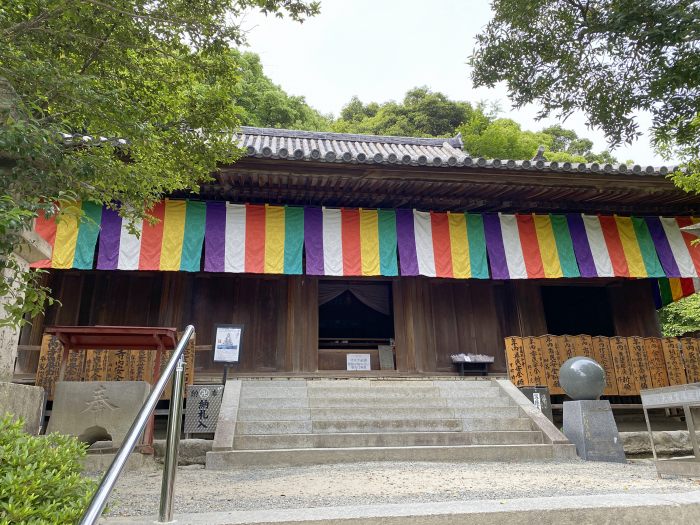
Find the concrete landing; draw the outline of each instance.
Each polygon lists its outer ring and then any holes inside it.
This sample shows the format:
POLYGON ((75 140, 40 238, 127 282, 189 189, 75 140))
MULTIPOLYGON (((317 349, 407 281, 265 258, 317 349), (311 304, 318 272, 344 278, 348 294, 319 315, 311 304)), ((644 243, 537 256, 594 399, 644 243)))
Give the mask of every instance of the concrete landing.
MULTIPOLYGON (((679 523, 695 523, 700 513, 700 491, 682 493, 662 494, 614 494, 583 496, 567 496, 544 498, 528 498, 497 500, 479 500, 460 502, 375 505, 249 511, 215 512, 176 515, 177 524, 204 525, 349 525, 353 524, 372 525, 448 525, 468 523, 472 525, 528 525, 534 523, 541 525, 580 525, 584 523, 665 525, 679 523)), ((154 517, 102 519, 103 524, 152 524, 154 517)))

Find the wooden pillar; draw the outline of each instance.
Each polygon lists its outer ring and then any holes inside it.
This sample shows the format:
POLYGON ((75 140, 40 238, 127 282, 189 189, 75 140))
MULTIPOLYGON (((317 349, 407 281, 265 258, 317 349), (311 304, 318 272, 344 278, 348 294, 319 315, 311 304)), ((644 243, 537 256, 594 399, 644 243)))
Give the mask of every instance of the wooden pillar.
POLYGON ((394 319, 394 329, 396 353, 396 367, 399 372, 408 373, 414 373, 416 370, 416 362, 415 343, 413 325, 414 327, 414 303, 411 297, 411 284, 406 277, 401 279, 395 279, 392 283, 392 288, 394 319))
POLYGON ((284 370, 290 372, 316 372, 318 368, 318 278, 306 276, 290 276, 288 284, 288 294, 286 340, 286 344, 284 356, 284 370))

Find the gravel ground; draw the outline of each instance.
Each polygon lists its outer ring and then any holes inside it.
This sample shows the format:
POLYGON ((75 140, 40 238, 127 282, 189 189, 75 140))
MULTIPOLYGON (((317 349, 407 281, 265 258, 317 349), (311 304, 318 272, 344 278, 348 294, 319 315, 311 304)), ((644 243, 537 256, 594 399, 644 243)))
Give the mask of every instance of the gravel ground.
MULTIPOLYGON (((234 471, 208 471, 199 465, 180 467, 177 475, 174 512, 178 513, 379 504, 413 502, 432 502, 477 499, 506 499, 510 498, 617 493, 655 493, 700 490, 700 480, 681 479, 658 479, 654 465, 648 460, 637 460, 627 464, 571 462, 513 463, 467 463, 383 462, 276 468, 256 468, 234 471)), ((127 472, 122 475, 110 502, 109 515, 120 516, 152 515, 157 512, 161 478, 160 466, 150 464, 140 470, 127 472)))

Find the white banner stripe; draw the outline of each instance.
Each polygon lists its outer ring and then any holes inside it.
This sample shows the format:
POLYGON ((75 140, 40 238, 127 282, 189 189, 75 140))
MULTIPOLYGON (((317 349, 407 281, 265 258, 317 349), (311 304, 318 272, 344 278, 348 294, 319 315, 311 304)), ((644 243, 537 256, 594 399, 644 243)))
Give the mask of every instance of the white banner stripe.
POLYGON ((123 270, 138 270, 139 265, 141 241, 142 221, 132 223, 135 231, 140 232, 138 236, 129 231, 129 223, 123 219, 120 232, 120 240, 118 264, 118 269, 123 270))
POLYGON ((435 277, 436 275, 432 231, 431 217, 429 212, 422 212, 414 210, 413 214, 414 220, 414 227, 417 257, 419 274, 430 277, 435 277))
POLYGON ((516 216, 512 215, 499 214, 506 259, 509 274, 511 279, 528 279, 519 233, 516 216))
POLYGON ((342 225, 341 210, 337 209, 329 209, 323 208, 322 212, 323 216, 323 243, 324 265, 324 274, 330 276, 343 276, 342 230, 342 225))
POLYGON ((680 228, 675 218, 668 218, 660 217, 660 220, 670 246, 672 253, 680 272, 681 277, 698 277, 698 275, 687 247, 682 235, 680 228))
POLYGON ((597 216, 582 215, 583 221, 598 277, 614 277, 613 267, 599 220, 597 216))
POLYGON ((224 272, 241 273, 245 272, 246 223, 246 209, 245 205, 226 203, 226 210, 225 241, 225 251, 224 272))

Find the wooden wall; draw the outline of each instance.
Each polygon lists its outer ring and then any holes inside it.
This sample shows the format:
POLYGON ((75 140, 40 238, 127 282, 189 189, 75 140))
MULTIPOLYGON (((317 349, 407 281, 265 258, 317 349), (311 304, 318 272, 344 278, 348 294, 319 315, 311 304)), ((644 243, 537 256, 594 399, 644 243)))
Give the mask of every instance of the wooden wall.
MULTIPOLYGON (((22 333, 21 345, 40 345, 44 325, 131 325, 183 327, 190 322, 197 328, 197 346, 204 348, 211 344, 213 325, 219 323, 240 323, 245 325, 239 372, 312 373, 318 371, 318 278, 305 276, 255 276, 230 274, 138 272, 99 272, 51 271, 49 283, 60 303, 48 308, 45 319, 40 318, 22 333)), ((398 372, 422 374, 454 372, 449 355, 462 352, 481 353, 496 356, 492 371, 505 372, 506 366, 503 339, 508 336, 538 336, 548 333, 540 288, 555 281, 468 281, 401 277, 392 280, 397 366, 398 372)), ((616 335, 653 337, 660 335, 649 282, 640 280, 605 282, 612 310, 616 335)), ((211 361, 211 352, 198 352, 197 368, 204 371, 220 368, 211 361)), ((586 315, 571 304, 562 304, 574 315, 586 315)), ((580 285, 602 285, 600 281, 580 285)))

